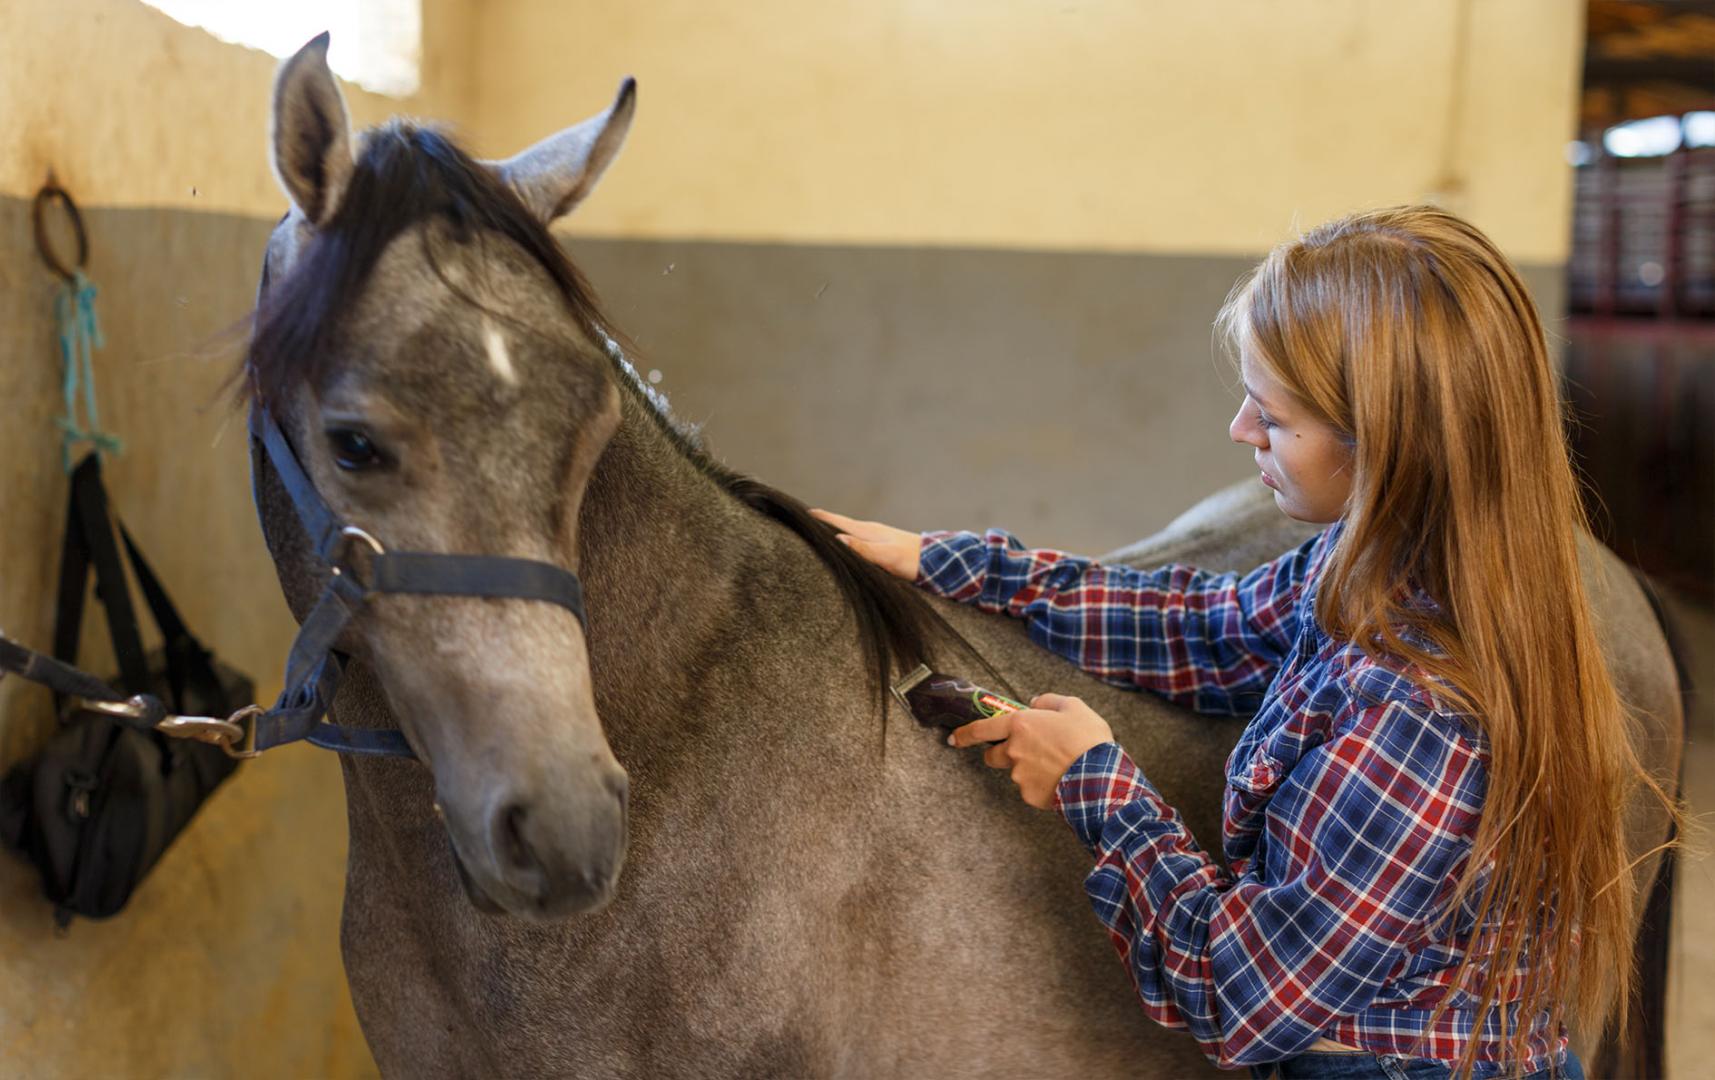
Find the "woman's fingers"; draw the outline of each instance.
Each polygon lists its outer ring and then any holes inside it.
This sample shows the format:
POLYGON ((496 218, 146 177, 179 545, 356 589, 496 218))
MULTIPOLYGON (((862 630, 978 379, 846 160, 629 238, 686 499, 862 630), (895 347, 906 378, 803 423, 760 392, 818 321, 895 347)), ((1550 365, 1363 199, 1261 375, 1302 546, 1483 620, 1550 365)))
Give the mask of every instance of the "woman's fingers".
POLYGON ((885 567, 889 563, 886 550, 878 550, 878 545, 860 538, 848 533, 840 533, 837 538, 869 561, 885 567))
POLYGON ((810 508, 811 515, 841 530, 850 531, 851 527, 859 524, 855 520, 837 513, 817 508, 810 508))
POLYGON ((878 522, 856 519, 829 511, 812 508, 810 512, 813 516, 843 532, 860 538, 873 541, 882 539, 888 535, 902 531, 878 522))
POLYGON ((811 508, 812 515, 839 530, 838 538, 862 557, 904 580, 913 581, 919 573, 921 540, 919 534, 895 528, 878 522, 857 520, 829 511, 811 508))
POLYGON ((1001 713, 971 722, 953 730, 948 739, 949 744, 958 747, 966 747, 982 743, 1001 742, 1010 736, 1012 714, 1001 713))
POLYGON ((1074 703, 1082 704, 1081 699, 1073 696, 1050 693, 1045 693, 1035 696, 1030 703, 1030 708, 1049 711, 1062 711, 1068 706, 1074 703))
POLYGON ((829 511, 811 508, 811 514, 845 533, 870 542, 882 542, 908 535, 914 537, 918 535, 878 522, 855 519, 829 511))

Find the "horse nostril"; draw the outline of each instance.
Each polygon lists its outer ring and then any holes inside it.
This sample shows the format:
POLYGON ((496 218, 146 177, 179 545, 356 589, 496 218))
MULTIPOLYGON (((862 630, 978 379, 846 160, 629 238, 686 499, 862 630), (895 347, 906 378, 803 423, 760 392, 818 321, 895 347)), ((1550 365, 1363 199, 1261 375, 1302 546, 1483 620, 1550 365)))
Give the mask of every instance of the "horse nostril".
POLYGON ((539 861, 524 832, 527 812, 523 804, 511 804, 501 810, 497 817, 496 826, 497 840, 496 847, 504 862, 510 867, 521 870, 533 870, 539 868, 539 861))

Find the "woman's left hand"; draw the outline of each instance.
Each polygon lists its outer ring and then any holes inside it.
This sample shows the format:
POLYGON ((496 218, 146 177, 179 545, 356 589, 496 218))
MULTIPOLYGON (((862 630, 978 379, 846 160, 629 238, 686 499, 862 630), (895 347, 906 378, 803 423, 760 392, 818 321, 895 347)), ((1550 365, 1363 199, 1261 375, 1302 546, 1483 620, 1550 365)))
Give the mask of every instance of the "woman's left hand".
POLYGON ((1045 693, 1031 700, 1029 709, 987 717, 954 729, 949 738, 950 744, 963 748, 981 743, 995 743, 983 753, 984 762, 995 769, 1008 769, 1026 804, 1043 810, 1052 806, 1056 788, 1070 765, 1092 747, 1114 740, 1110 726, 1079 698, 1045 693))

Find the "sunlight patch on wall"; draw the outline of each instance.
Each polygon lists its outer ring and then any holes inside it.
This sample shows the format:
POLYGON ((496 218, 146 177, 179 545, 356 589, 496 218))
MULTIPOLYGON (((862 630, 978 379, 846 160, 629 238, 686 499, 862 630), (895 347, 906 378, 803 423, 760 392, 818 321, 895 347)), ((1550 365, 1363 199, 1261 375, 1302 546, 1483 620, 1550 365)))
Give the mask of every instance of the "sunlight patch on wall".
POLYGON ((421 0, 295 0, 287 5, 274 0, 142 0, 183 24, 199 27, 225 41, 263 50, 277 57, 287 57, 324 29, 333 33, 328 62, 336 74, 374 92, 400 97, 413 95, 420 87, 421 25, 421 0))

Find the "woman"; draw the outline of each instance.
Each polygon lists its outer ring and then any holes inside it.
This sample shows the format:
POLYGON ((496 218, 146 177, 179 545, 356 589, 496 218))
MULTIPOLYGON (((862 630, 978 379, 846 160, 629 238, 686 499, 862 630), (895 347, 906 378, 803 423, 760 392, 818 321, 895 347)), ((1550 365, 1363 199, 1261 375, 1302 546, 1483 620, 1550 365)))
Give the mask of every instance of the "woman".
POLYGON ((1077 699, 1046 693, 1023 712, 978 721, 952 733, 955 746, 986 744, 986 763, 1008 770, 1028 804, 1058 810, 1097 859, 1085 886, 1152 1019, 1191 1031, 1214 1062, 1287 1077, 1583 1075, 1563 1025, 1596 1022, 1605 985, 1627 994, 1633 889, 1617 814, 1637 776, 1620 703, 1597 647, 1574 548, 1583 517, 1563 438, 1556 386, 1538 317, 1518 275, 1478 229, 1433 207, 1406 207, 1348 216, 1277 248, 1231 296, 1218 321, 1238 356, 1245 396, 1229 434, 1254 450, 1262 481, 1288 516, 1331 526, 1304 546, 1242 577, 1171 566, 1145 572, 1024 546, 1004 532, 922 535, 823 513, 858 553, 933 592, 1027 620, 1032 638, 1108 681, 1149 689, 1201 711, 1253 717, 1228 762, 1223 866, 1202 851, 1099 716, 1077 699))

